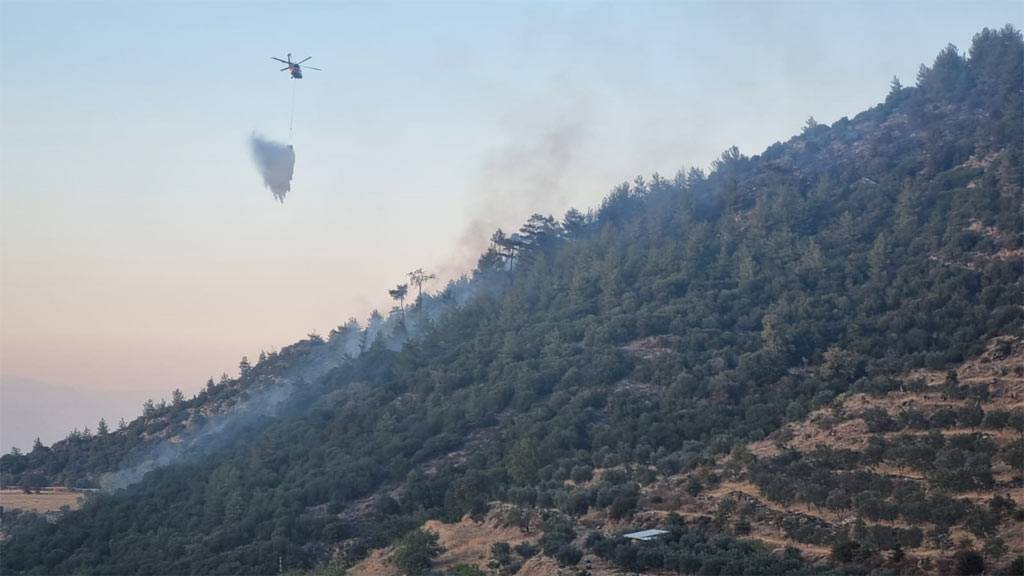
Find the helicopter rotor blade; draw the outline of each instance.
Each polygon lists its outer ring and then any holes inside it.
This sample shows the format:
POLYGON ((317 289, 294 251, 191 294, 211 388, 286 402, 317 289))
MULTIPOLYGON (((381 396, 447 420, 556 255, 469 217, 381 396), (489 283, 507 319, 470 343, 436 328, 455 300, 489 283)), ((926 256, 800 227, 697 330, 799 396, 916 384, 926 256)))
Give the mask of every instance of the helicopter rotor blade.
POLYGON ((298 62, 297 63, 297 64, 301 64, 311 59, 312 57, 310 56, 298 62))
POLYGON ((286 71, 290 69, 290 67, 287 67, 280 69, 280 71, 286 71))
POLYGON ((287 61, 276 57, 270 57, 274 60, 281 62, 282 63, 289 64, 291 63, 287 61))
POLYGON ((322 69, 317 68, 308 66, 304 66, 303 69, 304 70, 311 70, 322 71, 322 69))

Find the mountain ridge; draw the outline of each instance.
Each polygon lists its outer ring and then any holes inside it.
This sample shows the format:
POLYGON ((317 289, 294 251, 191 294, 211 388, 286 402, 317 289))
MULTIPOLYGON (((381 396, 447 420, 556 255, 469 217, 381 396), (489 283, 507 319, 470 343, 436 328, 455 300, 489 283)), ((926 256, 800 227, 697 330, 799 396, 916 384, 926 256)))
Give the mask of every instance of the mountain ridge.
MULTIPOLYGON (((669 181, 657 175, 615 188, 595 212, 570 212, 561 222, 537 214, 515 237, 499 235, 462 286, 380 319, 401 342, 364 338, 368 330, 311 338, 254 367, 197 402, 233 401, 263 374, 272 380, 317 355, 331 359, 325 370, 298 383, 280 411, 260 413, 217 449, 158 468, 121 491, 96 497, 52 525, 20 513, 5 519, 2 567, 10 572, 269 573, 286 568, 343 570, 374 549, 399 541, 398 550, 426 550, 417 530, 426 520, 459 521, 466 515, 485 517, 492 502, 504 503, 537 520, 541 553, 566 566, 576 566, 584 552, 623 569, 634 565, 612 532, 638 516, 645 488, 663 478, 696 473, 738 448, 761 440, 848 392, 884 394, 900 386, 899 375, 920 367, 939 371, 981 354, 992 337, 1020 336, 1021 165, 1022 37, 1011 27, 978 33, 968 59, 947 47, 911 88, 894 85, 884 104, 826 127, 810 121, 803 133, 750 158, 728 149, 707 174, 693 168, 669 181), (609 533, 582 520, 592 511, 609 519, 609 533), (409 332, 417 314, 430 319, 409 332), (359 339, 359 356, 350 355, 353 338, 359 339)), ((662 570, 722 572, 856 573, 899 566, 877 542, 865 542, 850 559, 842 548, 822 565, 800 551, 775 554, 707 518, 679 516, 662 553, 662 570)), ((146 439, 137 431, 110 436, 141 440, 130 447, 96 437, 0 459, 5 485, 21 483, 26 473, 95 483, 146 439)), ((195 417, 186 400, 128 428, 162 425, 157 434, 195 417)))

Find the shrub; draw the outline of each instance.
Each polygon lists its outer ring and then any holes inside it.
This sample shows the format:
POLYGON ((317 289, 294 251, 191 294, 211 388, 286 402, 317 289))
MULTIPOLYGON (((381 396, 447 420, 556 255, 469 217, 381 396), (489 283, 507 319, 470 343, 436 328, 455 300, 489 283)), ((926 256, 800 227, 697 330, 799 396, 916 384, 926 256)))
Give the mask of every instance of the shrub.
POLYGON ((444 549, 438 542, 438 534, 418 529, 401 538, 392 559, 393 564, 406 574, 413 576, 428 574, 432 566, 433 559, 443 553, 444 549))
POLYGON ((977 552, 973 550, 961 550, 956 553, 953 558, 954 566, 956 573, 961 576, 972 576, 984 573, 985 569, 985 565, 983 557, 977 552))

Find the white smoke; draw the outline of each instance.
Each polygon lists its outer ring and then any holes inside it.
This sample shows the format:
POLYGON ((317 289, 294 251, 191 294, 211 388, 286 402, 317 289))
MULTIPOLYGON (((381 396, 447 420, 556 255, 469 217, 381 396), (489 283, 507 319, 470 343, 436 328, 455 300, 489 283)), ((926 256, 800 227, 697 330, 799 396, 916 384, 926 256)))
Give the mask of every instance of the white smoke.
POLYGON ((248 399, 221 413, 209 414, 207 421, 195 428, 183 430, 172 439, 166 438, 137 447, 120 464, 117 470, 102 475, 99 479, 100 488, 108 492, 115 492, 141 481, 147 473, 176 463, 206 456, 230 446, 239 438, 253 432, 246 426, 253 421, 280 417, 302 409, 302 391, 316 390, 333 370, 357 358, 377 343, 393 351, 401 350, 405 342, 418 336, 445 313, 461 307, 480 293, 499 293, 509 284, 486 278, 471 279, 463 276, 449 282, 441 293, 433 294, 426 292, 404 310, 395 309, 385 316, 374 310, 363 329, 354 318, 331 332, 327 341, 304 340, 281 351, 285 369, 273 373, 270 381, 260 380, 261 386, 247 389, 254 393, 248 399))
POLYGON ((267 188, 271 189, 276 199, 283 203, 289 189, 294 170, 295 156, 293 146, 265 139, 259 134, 254 132, 250 138, 250 145, 252 156, 267 188))

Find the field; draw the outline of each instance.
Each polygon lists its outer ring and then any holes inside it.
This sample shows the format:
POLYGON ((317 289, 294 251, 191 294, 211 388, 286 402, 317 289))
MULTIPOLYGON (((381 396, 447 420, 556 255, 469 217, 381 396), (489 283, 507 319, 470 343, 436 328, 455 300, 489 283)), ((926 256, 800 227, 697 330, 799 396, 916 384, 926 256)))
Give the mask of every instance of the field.
POLYGON ((85 493, 61 487, 49 487, 41 489, 40 493, 25 494, 21 489, 0 489, 0 505, 7 509, 31 510, 39 513, 57 511, 65 505, 72 509, 79 508, 85 496, 85 493))

